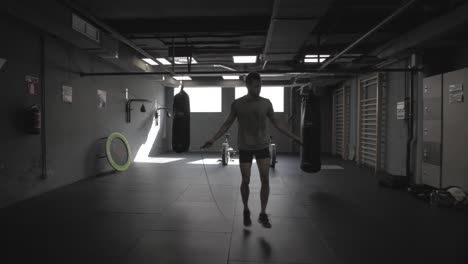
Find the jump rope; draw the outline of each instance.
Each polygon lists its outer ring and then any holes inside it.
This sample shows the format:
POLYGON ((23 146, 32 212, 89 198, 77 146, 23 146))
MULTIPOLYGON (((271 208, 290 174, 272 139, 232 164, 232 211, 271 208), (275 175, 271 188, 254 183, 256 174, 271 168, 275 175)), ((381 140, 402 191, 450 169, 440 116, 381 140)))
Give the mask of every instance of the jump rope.
MULTIPOLYGON (((209 189, 211 196, 213 200, 214 201, 218 211, 222 216, 225 220, 227 222, 229 222, 229 219, 227 217, 223 212, 220 207, 214 195, 212 188, 207 171, 205 162, 204 161, 204 157, 203 152, 204 154, 203 148, 200 148, 200 152, 203 166, 203 169, 206 179, 209 189)), ((282 177, 280 175, 280 178, 283 184, 286 188, 288 193, 291 195, 291 190, 288 188, 286 183, 282 177)), ((302 177, 302 172, 300 169, 300 177, 302 177)))
MULTIPOLYGON (((218 211, 222 215, 226 222, 229 222, 229 220, 225 214, 224 214, 215 198, 211 185, 208 174, 206 169, 206 165, 205 165, 203 152, 204 152, 202 148, 200 148, 200 152, 202 160, 204 171, 204 172, 207 182, 211 196, 215 203, 218 211)), ((238 202, 236 201, 235 201, 236 203, 238 202)))

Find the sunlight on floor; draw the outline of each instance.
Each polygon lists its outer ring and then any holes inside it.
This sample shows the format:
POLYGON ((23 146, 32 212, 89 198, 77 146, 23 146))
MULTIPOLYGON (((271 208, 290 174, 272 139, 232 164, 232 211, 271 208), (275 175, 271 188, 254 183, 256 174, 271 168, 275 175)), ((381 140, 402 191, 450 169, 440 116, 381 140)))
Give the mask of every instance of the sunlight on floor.
POLYGON ((142 163, 150 163, 161 164, 173 162, 185 159, 183 158, 178 158, 160 157, 145 157, 147 158, 143 158, 137 161, 135 159, 135 162, 142 163))
POLYGON ((156 121, 154 118, 146 142, 142 144, 138 151, 134 160, 134 162, 141 163, 160 163, 158 162, 152 162, 151 160, 155 158, 148 157, 149 154, 151 150, 156 139, 160 129, 160 125, 156 125, 156 121))

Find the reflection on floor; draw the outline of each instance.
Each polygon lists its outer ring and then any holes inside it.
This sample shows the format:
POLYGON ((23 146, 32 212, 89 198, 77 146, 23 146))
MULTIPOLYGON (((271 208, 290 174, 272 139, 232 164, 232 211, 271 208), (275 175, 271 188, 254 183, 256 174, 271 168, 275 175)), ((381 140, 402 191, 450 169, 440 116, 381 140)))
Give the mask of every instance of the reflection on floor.
MULTIPOLYGON (((273 229, 264 229, 256 221, 260 208, 259 194, 260 182, 255 164, 252 169, 251 189, 249 203, 252 213, 253 226, 246 228, 242 225, 242 204, 239 192, 240 176, 239 167, 216 164, 205 166, 196 163, 201 160, 199 153, 178 155, 166 155, 153 163, 134 163, 129 171, 92 179, 76 183, 0 210, 0 234, 1 246, 0 263, 192 263, 228 263, 232 264, 271 263, 360 263, 465 263, 468 258, 468 235, 464 228, 468 220, 466 212, 434 207, 413 198, 403 191, 379 187, 371 170, 333 159, 324 159, 324 169, 318 174, 307 174, 300 171, 298 157, 280 155, 275 169, 271 169, 270 180, 271 189, 268 209, 273 229)), ((205 155, 205 160, 217 160, 217 155, 205 155)))

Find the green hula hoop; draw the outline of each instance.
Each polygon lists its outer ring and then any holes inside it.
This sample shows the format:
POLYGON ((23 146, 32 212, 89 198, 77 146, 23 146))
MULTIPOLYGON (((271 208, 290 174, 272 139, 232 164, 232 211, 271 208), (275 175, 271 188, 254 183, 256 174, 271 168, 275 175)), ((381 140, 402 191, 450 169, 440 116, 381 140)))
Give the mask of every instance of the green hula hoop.
POLYGON ((107 158, 110 164, 115 170, 120 171, 124 171, 128 169, 131 163, 131 149, 129 144, 126 138, 121 134, 117 132, 113 132, 107 139, 106 144, 106 152, 107 158), (115 139, 119 139, 123 141, 127 150, 128 159, 126 163, 122 165, 117 164, 114 160, 111 153, 110 149, 112 140, 114 140, 115 139))

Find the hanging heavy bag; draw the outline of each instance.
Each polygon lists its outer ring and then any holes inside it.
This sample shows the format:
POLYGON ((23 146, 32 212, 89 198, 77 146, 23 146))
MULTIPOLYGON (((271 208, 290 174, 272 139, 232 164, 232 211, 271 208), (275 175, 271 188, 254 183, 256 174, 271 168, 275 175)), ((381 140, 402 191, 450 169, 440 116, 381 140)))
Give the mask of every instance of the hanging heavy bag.
POLYGON ((320 149, 321 140, 320 137, 320 104, 319 97, 315 95, 311 90, 309 94, 302 99, 301 118, 302 137, 303 145, 301 148, 301 161, 300 166, 303 171, 309 173, 314 173, 319 172, 321 168, 320 149))
POLYGON ((173 150, 177 153, 187 152, 189 150, 190 142, 190 102, 188 94, 184 91, 182 86, 181 90, 174 98, 173 107, 174 115, 172 131, 172 146, 173 150))

